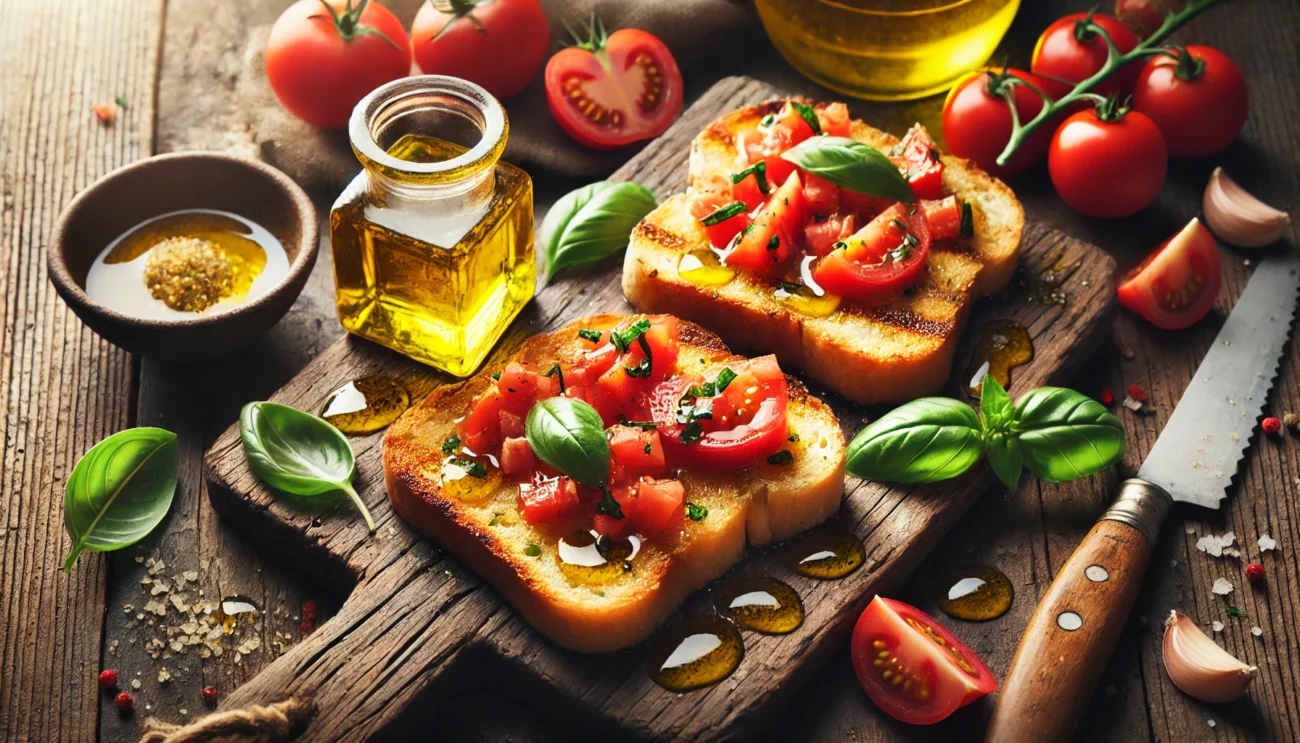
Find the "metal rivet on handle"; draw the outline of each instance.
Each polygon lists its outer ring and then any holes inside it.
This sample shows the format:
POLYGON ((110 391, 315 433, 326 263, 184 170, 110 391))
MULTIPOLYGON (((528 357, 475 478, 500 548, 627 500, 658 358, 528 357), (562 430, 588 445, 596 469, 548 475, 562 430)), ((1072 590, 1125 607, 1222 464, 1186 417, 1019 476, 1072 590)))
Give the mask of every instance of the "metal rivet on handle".
POLYGON ((1070 611, 1066 611, 1057 616, 1057 623, 1060 628, 1069 631, 1075 631, 1082 627, 1083 621, 1082 617, 1078 614, 1070 611))
POLYGON ((1091 565, 1085 569, 1085 574, 1088 579, 1094 582, 1103 582, 1109 579, 1109 573, 1105 568, 1099 565, 1091 565))

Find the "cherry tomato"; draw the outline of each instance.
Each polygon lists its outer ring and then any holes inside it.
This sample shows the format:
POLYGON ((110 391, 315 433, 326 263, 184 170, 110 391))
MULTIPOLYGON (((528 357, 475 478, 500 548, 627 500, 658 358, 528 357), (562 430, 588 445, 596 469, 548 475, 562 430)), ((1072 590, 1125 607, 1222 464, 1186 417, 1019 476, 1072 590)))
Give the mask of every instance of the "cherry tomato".
POLYGON ((416 16, 411 29, 412 56, 423 73, 455 76, 478 84, 500 99, 519 94, 545 62, 550 40, 547 18, 538 0, 453 0, 450 12, 443 12, 431 2, 425 2, 416 16))
POLYGON ((875 704, 895 719, 912 724, 927 725, 941 721, 963 706, 995 690, 998 683, 987 667, 969 648, 929 615, 906 603, 876 596, 860 616, 854 628, 851 646, 852 661, 860 684, 875 704))
POLYGON ((1134 111, 1114 110, 1107 104, 1102 114, 1092 109, 1078 112, 1069 117, 1055 133, 1049 152, 1048 162, 1051 179, 1059 195, 1075 210, 1090 216, 1108 218, 1127 216, 1136 213, 1154 201, 1164 182, 1167 165, 1166 145, 1159 130, 1147 115, 1134 111))
MULTIPOLYGON (((1065 16, 1049 26, 1038 39, 1031 61, 1031 73, 1042 78, 1049 96, 1057 100, 1066 94, 1075 84, 1084 80, 1101 70, 1108 57, 1108 46, 1100 34, 1084 26, 1089 20, 1105 30, 1122 54, 1130 51, 1139 44, 1137 37, 1115 17, 1103 14, 1076 13, 1065 16)), ((1131 90, 1140 68, 1138 63, 1130 63, 1093 88, 1092 92, 1105 96, 1126 93, 1131 90)))
POLYGON ((1247 117, 1248 101, 1245 79, 1239 67, 1226 55, 1211 46, 1193 45, 1177 50, 1177 60, 1163 55, 1150 58, 1140 72, 1133 95, 1132 106, 1152 119, 1163 135, 1170 155, 1184 157, 1204 157, 1222 151, 1238 136, 1247 117))
POLYGON ((683 99, 683 82, 676 61, 661 40, 643 30, 623 29, 608 35, 597 19, 589 30, 589 39, 557 52, 546 65, 545 78, 548 104, 555 119, 568 135, 582 145, 597 149, 610 149, 658 136, 680 116, 683 99))
POLYGON ((987 71, 972 73, 960 80, 947 95, 942 114, 944 136, 950 153, 973 160, 988 173, 999 177, 1024 171, 1045 155, 1051 140, 1051 128, 1042 125, 1020 146, 1005 167, 996 165, 996 160, 1010 139, 1012 123, 1009 107, 1001 91, 1010 87, 1019 121, 1023 124, 1033 119, 1042 109, 1043 99, 1027 86, 1007 83, 1008 77, 1026 81, 1045 92, 1044 82, 1029 73, 1014 69, 993 69, 987 71))
POLYGON ((1215 239, 1194 217, 1183 229, 1163 242, 1137 266, 1123 277, 1117 289, 1119 303, 1157 326, 1166 329, 1183 329, 1202 319, 1213 307, 1221 279, 1221 262, 1215 239))
POLYGON ((1164 21, 1168 12, 1181 10, 1185 4, 1182 0, 1114 0, 1114 15, 1141 37, 1146 37, 1158 29, 1164 21))
POLYGON ((813 270, 814 281, 826 291, 843 297, 861 300, 875 300, 892 295, 914 282, 924 269, 930 248, 931 238, 924 212, 919 209, 910 214, 911 208, 896 203, 846 240, 843 248, 834 250, 818 261, 813 270))
POLYGON ((345 127, 356 104, 378 86, 408 75, 411 63, 409 41, 401 24, 391 12, 377 2, 360 0, 350 12, 348 0, 328 0, 329 14, 319 0, 299 0, 284 11, 271 29, 265 56, 267 78, 278 99, 290 113, 313 125, 326 128, 345 127))
POLYGON ((777 274, 781 272, 789 258, 797 251, 809 214, 799 173, 793 171, 782 186, 773 195, 771 199, 756 215, 751 229, 744 233, 735 247, 723 257, 727 265, 755 271, 777 274))

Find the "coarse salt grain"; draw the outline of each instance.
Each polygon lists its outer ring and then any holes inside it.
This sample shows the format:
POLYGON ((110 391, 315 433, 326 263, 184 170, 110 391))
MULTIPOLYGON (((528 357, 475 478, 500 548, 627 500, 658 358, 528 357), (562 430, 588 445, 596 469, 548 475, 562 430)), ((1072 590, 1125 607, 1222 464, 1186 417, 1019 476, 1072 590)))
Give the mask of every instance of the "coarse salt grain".
POLYGON ((1257 637, 1262 636, 1263 632, 1262 628, 1258 626, 1253 626, 1250 630, 1251 634, 1257 637))
POLYGON ((1219 557, 1224 554, 1224 549, 1232 545, 1235 541, 1235 533, 1230 531, 1220 536, 1207 535, 1198 539, 1196 545, 1197 549, 1212 556, 1219 557))
POLYGON ((1217 621, 1213 621, 1211 627, 1214 632, 1220 632, 1224 629, 1225 625, 1221 622, 1216 620, 1217 621))
POLYGON ((1233 592, 1234 588, 1231 582, 1224 578, 1221 577, 1216 579, 1212 587, 1212 593, 1216 595, 1227 595, 1233 592))
POLYGON ((1275 550, 1277 545, 1276 541, 1268 535, 1265 534, 1260 536, 1257 542, 1259 548, 1261 552, 1271 550, 1275 550))

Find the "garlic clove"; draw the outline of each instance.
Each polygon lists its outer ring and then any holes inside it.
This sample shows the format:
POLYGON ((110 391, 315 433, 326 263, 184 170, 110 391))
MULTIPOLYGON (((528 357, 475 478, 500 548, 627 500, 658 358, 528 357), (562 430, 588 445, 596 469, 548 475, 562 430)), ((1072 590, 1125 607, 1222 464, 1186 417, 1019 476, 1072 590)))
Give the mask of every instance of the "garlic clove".
POLYGON ((1187 616, 1172 610, 1167 620, 1163 641, 1163 658, 1166 669, 1173 683, 1184 692, 1197 699, 1208 702, 1226 702, 1241 698, 1258 672, 1258 668, 1242 663, 1218 645, 1187 616))
POLYGON ((1223 241, 1239 247, 1261 247, 1275 242, 1281 238, 1290 222, 1289 214, 1262 202, 1229 178, 1220 166, 1215 168, 1204 192, 1202 207, 1209 227, 1223 241))

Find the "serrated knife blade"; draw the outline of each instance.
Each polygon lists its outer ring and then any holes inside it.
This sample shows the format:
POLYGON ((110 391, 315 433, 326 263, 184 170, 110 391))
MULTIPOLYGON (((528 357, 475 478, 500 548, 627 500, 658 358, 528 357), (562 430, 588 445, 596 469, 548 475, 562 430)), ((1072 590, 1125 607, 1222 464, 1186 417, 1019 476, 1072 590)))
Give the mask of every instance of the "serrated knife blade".
POLYGON ((1261 261, 1139 470, 1138 477, 1162 488, 1175 500, 1217 509, 1236 472, 1278 373, 1284 347, 1291 334, 1300 284, 1300 253, 1290 251, 1261 261))
POLYGON ((1117 498, 1058 572, 1030 620, 1003 685, 986 736, 986 743, 1033 743, 1070 738, 1130 614, 1157 539, 1160 524, 1178 500, 1216 509, 1236 474, 1279 369, 1300 294, 1300 253, 1291 250, 1266 257, 1258 266, 1135 477, 1124 482, 1117 498))

